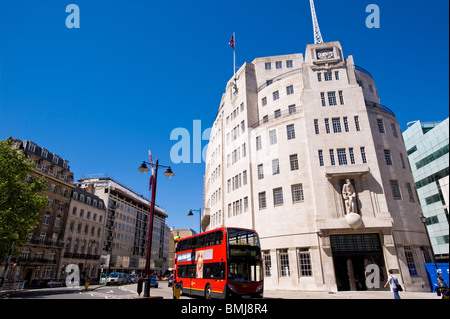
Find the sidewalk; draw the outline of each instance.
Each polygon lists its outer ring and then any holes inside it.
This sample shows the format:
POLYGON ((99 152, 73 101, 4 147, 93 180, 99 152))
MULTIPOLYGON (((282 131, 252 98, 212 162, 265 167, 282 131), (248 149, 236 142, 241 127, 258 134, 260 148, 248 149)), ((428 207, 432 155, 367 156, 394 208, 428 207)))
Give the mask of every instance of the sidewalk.
MULTIPOLYGON (((393 292, 389 291, 350 291, 331 293, 326 292, 298 291, 276 290, 264 290, 264 298, 285 299, 370 299, 394 299, 393 292)), ((401 299, 442 299, 435 294, 436 293, 417 292, 399 292, 401 299)))

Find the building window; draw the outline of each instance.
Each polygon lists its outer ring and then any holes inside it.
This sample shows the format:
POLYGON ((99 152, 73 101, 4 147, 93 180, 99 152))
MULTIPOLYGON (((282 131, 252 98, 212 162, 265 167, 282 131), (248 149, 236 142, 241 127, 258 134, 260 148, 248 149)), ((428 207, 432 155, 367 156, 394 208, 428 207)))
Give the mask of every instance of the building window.
POLYGON ((332 72, 324 72, 324 75, 325 81, 332 81, 332 72))
POLYGON ((322 73, 319 72, 318 74, 317 72, 317 76, 318 82, 321 82, 322 80, 322 73))
POLYGON ((268 62, 266 63, 265 64, 265 70, 270 70, 271 68, 271 64, 272 63, 268 62))
POLYGON ((320 133, 319 128, 318 119, 314 119, 314 123, 315 133, 317 135, 320 133))
POLYGON ((402 166, 402 168, 406 168, 406 167, 403 155, 404 154, 400 153, 400 158, 402 166))
POLYGON ((281 117, 281 110, 279 109, 277 110, 275 110, 274 113, 274 118, 276 119, 280 117, 281 117))
POLYGON ((386 149, 384 151, 384 155, 386 163, 386 165, 393 165, 392 160, 391 154, 390 150, 386 149))
POLYGON ((259 206, 260 211, 261 209, 265 209, 266 207, 266 193, 264 192, 262 192, 258 194, 259 206))
POLYGON ((273 97, 273 99, 274 101, 279 99, 279 91, 276 91, 272 93, 273 97))
POLYGON ((50 221, 51 217, 49 213, 46 213, 43 218, 43 224, 45 225, 49 225, 50 223, 50 221))
POLYGON ((415 202, 414 197, 411 185, 410 183, 406 183, 406 188, 408 193, 409 199, 412 202, 414 202, 414 200, 415 202))
POLYGON ((274 62, 276 63, 276 69, 281 69, 282 67, 282 63, 283 62, 279 61, 274 62))
POLYGON ((263 164, 259 164, 258 167, 258 179, 263 179, 264 177, 263 164))
POLYGON ((339 80, 340 79, 339 75, 339 71, 335 71, 335 80, 339 80))
POLYGON ((330 92, 326 93, 328 94, 328 101, 330 106, 334 106, 337 105, 336 96, 336 92, 332 91, 334 92, 330 92))
POLYGON ((286 67, 288 68, 292 68, 293 66, 293 61, 291 60, 287 60, 286 63, 286 67))
POLYGON ((289 108, 289 115, 297 113, 296 112, 296 106, 295 104, 293 105, 289 105, 288 110, 289 108))
POLYGON ((299 168, 298 162, 298 158, 297 154, 292 154, 294 155, 290 155, 290 167, 291 171, 298 170, 299 168))
POLYGON ((332 167, 333 166, 335 165, 334 151, 333 149, 329 149, 330 159, 332 167))
POLYGON ((355 164, 355 159, 354 152, 353 148, 349 148, 349 152, 351 164, 355 164))
POLYGON ((265 277, 271 277, 272 275, 272 268, 270 251, 263 251, 263 252, 264 270, 265 277))
POLYGON ((346 165, 348 164, 346 154, 346 149, 344 148, 342 149, 337 149, 337 151, 338 161, 339 165, 346 165))
POLYGON ((269 131, 270 146, 271 145, 277 144, 277 137, 276 130, 273 130, 269 131))
POLYGON ((323 153, 323 151, 322 150, 318 150, 319 164, 320 166, 324 166, 323 153))
POLYGON ((279 264, 279 277, 290 277, 290 273, 289 258, 288 249, 278 249, 277 252, 279 264))
POLYGON ((356 131, 360 131, 360 129, 359 116, 354 116, 355 125, 356 129, 356 131))
POLYGON ((277 188, 273 189, 274 205, 274 206, 278 206, 283 205, 283 194, 281 186, 280 188, 277 188))
POLYGON ((291 185, 292 199, 293 203, 303 202, 304 201, 304 197, 302 184, 291 185))
POLYGON ((344 105, 344 102, 343 91, 340 91, 338 92, 339 94, 340 105, 344 105))
POLYGON ((280 174, 279 159, 275 159, 273 160, 272 161, 272 169, 273 175, 277 175, 280 174))
POLYGON ((329 119, 327 118, 325 118, 325 123, 326 133, 329 134, 330 132, 329 119))
POLYGON ((326 105, 325 94, 326 93, 322 92, 320 93, 322 106, 325 107, 326 105))
POLYGON ((377 123, 379 131, 379 132, 384 134, 385 132, 383 121, 382 119, 377 119, 377 123))
POLYGON ((312 277, 312 265, 310 252, 308 248, 299 248, 298 251, 299 272, 299 276, 302 277, 312 277))
POLYGON ((349 132, 348 118, 347 117, 343 117, 344 126, 345 132, 349 132))
POLYGON ((362 161, 364 164, 368 162, 367 161, 365 150, 365 147, 360 147, 360 149, 362 161))
POLYGON ((411 277, 419 277, 415 262, 414 255, 411 246, 404 246, 404 249, 406 260, 408 267, 409 273, 411 277))
POLYGON ((400 190, 399 185, 397 180, 390 180, 391 189, 393 196, 394 199, 398 199, 400 200, 402 199, 400 190))
POLYGON ((398 138, 397 130, 396 127, 395 123, 391 123, 391 127, 393 134, 394 137, 398 138))
POLYGON ((264 115, 266 116, 263 116, 263 123, 267 123, 269 120, 268 115, 264 115))
POLYGON ((286 88, 287 95, 290 95, 294 93, 294 90, 293 85, 291 85, 287 87, 286 88))
POLYGON ((332 118, 332 122, 333 128, 334 133, 338 133, 342 132, 341 127, 340 118, 332 118))
POLYGON ((262 149, 262 145, 261 136, 257 136, 256 139, 256 150, 260 150, 262 149))
POLYGON ((261 103, 262 101, 262 106, 266 106, 267 104, 267 99, 265 96, 263 99, 262 97, 261 103))
POLYGON ((295 129, 294 124, 291 124, 286 126, 287 130, 287 138, 288 140, 295 139, 295 129))

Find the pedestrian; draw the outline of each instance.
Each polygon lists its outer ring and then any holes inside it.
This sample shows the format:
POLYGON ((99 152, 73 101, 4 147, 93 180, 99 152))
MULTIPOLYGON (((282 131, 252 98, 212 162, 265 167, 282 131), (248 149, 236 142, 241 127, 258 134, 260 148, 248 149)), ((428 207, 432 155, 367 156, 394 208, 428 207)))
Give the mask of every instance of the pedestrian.
POLYGON ((399 284, 398 279, 395 275, 394 277, 393 273, 391 269, 388 271, 389 275, 388 279, 384 287, 386 287, 389 283, 394 295, 394 299, 401 299, 398 292, 399 291, 398 289, 400 285, 399 284))
POLYGON ((438 280, 438 284, 435 284, 436 288, 435 291, 439 297, 440 296, 442 295, 442 299, 448 299, 448 287, 447 285, 440 275, 438 275, 437 280, 438 280))
POLYGON ((143 274, 141 274, 138 280, 137 288, 137 292, 140 297, 141 292, 142 294, 143 287, 144 277, 141 275, 143 274))

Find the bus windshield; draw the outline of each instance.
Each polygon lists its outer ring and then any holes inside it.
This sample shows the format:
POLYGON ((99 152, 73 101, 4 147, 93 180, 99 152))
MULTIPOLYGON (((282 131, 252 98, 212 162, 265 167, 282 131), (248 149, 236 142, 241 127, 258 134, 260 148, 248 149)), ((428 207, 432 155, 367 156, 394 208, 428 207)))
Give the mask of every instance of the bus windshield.
POLYGON ((228 280, 236 282, 257 282, 262 280, 261 252, 260 250, 258 237, 255 231, 244 229, 239 229, 229 228, 228 233, 228 280))

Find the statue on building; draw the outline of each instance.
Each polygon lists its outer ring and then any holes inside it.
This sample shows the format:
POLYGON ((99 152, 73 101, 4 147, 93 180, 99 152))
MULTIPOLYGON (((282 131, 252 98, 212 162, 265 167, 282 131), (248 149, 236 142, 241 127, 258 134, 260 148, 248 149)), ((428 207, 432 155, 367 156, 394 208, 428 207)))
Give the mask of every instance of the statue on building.
POLYGON ((342 195, 344 199, 345 204, 346 214, 355 213, 357 213, 355 209, 356 205, 355 200, 356 202, 356 194, 355 189, 351 183, 350 179, 346 179, 346 181, 343 187, 342 191, 342 195))

